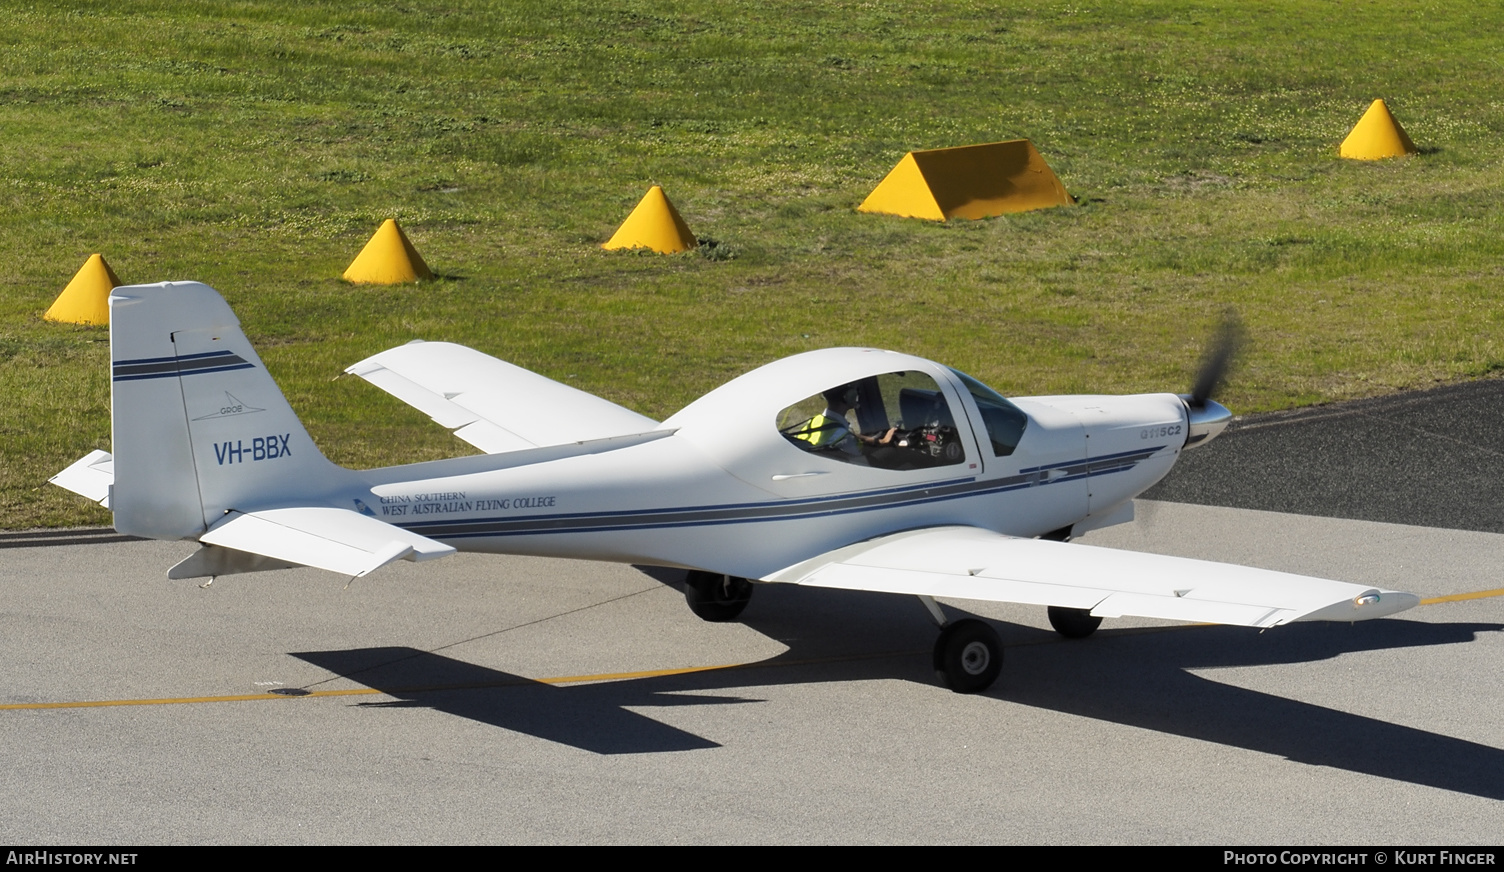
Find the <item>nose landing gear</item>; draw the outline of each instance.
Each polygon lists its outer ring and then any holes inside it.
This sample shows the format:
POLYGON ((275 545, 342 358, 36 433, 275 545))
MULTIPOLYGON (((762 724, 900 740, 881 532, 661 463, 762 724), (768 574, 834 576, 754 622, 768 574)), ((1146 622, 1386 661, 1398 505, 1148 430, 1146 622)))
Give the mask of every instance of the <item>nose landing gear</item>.
POLYGON ((744 578, 696 570, 688 572, 685 585, 686 600, 692 612, 703 620, 711 622, 728 622, 736 619, 749 603, 752 593, 752 583, 744 578))

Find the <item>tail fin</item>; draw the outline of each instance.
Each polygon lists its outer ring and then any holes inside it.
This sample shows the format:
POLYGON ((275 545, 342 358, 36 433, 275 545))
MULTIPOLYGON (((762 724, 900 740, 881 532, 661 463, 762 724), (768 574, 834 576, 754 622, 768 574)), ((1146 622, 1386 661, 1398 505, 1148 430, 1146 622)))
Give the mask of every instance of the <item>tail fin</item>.
POLYGON ((197 281, 118 287, 111 293, 112 416, 114 468, 112 503, 117 531, 159 539, 195 538, 231 510, 252 510, 311 498, 334 489, 348 473, 322 456, 240 329, 237 318, 215 290, 197 281))

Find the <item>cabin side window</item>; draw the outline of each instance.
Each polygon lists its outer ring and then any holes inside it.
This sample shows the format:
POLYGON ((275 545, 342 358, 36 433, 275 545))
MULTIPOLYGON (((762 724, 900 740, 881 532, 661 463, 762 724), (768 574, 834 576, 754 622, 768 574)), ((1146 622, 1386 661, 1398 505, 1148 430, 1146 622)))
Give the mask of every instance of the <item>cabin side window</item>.
POLYGON ((921 469, 963 463, 965 454, 951 409, 933 378, 919 371, 889 373, 839 384, 781 410, 776 424, 783 437, 795 447, 836 461, 893 470, 921 469))

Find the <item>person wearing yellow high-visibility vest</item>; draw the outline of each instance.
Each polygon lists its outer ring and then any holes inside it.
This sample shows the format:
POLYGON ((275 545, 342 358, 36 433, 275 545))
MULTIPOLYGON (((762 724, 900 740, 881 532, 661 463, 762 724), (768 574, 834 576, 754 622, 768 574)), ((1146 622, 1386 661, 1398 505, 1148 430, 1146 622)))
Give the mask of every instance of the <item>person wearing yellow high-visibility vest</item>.
POLYGON ((846 417, 847 413, 854 410, 859 403, 857 387, 847 384, 823 392, 827 405, 826 410, 810 419, 789 435, 793 438, 807 443, 811 450, 841 450, 851 454, 857 454, 856 435, 852 431, 846 417))
POLYGON ((794 432, 788 433, 791 437, 808 443, 811 450, 840 450, 852 455, 862 454, 860 443, 875 446, 887 446, 899 431, 891 427, 879 435, 865 435, 852 430, 846 417, 847 413, 856 410, 860 404, 859 391, 854 385, 848 384, 822 392, 828 404, 826 410, 807 421, 794 432))

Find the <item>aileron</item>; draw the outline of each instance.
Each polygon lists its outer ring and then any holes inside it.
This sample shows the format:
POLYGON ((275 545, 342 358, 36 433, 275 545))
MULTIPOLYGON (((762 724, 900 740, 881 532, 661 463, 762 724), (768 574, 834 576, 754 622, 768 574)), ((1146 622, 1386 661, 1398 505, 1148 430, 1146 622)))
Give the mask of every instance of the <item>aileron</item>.
POLYGON ((377 354, 346 369, 430 416, 437 423, 454 431, 457 437, 491 454, 645 432, 657 427, 659 423, 608 401, 469 348, 445 342, 414 342, 377 354))

